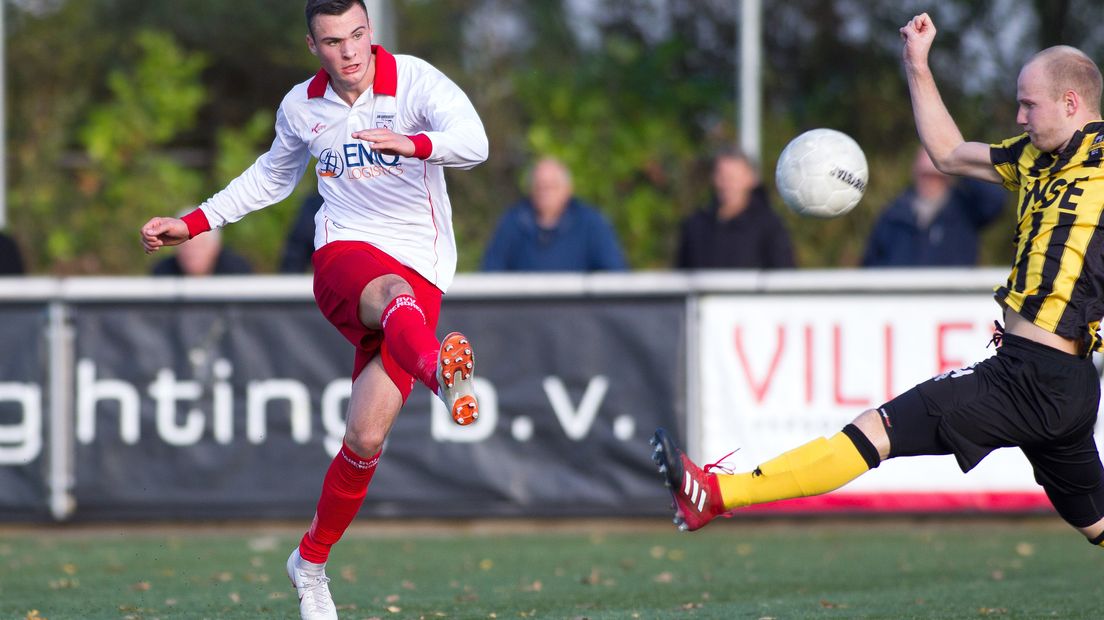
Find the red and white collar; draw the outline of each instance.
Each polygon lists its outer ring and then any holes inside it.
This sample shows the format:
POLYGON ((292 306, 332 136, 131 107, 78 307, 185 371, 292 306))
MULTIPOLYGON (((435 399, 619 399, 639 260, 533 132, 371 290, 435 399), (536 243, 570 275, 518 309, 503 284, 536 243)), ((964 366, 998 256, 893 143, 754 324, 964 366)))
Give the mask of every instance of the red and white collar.
MULTIPOLYGON (((396 96, 397 90, 397 67, 395 57, 380 45, 371 45, 372 52, 375 56, 375 74, 372 87, 375 94, 379 95, 396 96)), ((320 69, 311 81, 307 90, 308 98, 315 98, 324 96, 331 77, 324 69, 320 69)))

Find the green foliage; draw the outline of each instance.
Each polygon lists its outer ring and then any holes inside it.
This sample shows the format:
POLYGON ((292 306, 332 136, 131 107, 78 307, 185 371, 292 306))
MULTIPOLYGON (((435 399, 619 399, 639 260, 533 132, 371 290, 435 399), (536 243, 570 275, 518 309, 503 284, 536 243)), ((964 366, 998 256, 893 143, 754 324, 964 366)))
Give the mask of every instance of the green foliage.
MULTIPOLYGON (((277 267, 283 242, 294 219, 299 204, 315 187, 315 179, 307 173, 296 191, 282 202, 251 214, 242 220, 224 229, 223 243, 235 249, 247 257, 257 272, 272 272, 277 267)), ((240 129, 225 128, 219 132, 217 139, 218 156, 215 163, 215 186, 221 188, 239 175, 254 162, 257 157, 268 148, 274 135, 275 114, 271 111, 263 110, 258 112, 240 129)))
POLYGON ((517 92, 529 119, 528 143, 533 154, 552 154, 565 162, 574 175, 576 194, 606 212, 619 232, 629 262, 637 268, 663 268, 670 264, 674 231, 687 205, 693 206, 705 199, 692 182, 698 175, 702 129, 695 121, 725 95, 714 82, 689 79, 677 81, 656 78, 675 74, 678 61, 686 51, 682 41, 671 41, 649 51, 641 43, 621 37, 611 37, 604 49, 582 58, 580 64, 520 74, 517 92))
POLYGON ((199 172, 187 169, 163 149, 176 135, 192 126, 205 96, 199 77, 206 62, 201 55, 184 53, 168 35, 145 30, 136 37, 134 56, 127 65, 112 70, 107 79, 111 99, 92 108, 78 135, 90 162, 82 172, 82 193, 86 203, 71 213, 63 234, 55 230, 50 251, 67 253, 51 256, 56 260, 69 260, 85 254, 85 263, 109 271, 125 271, 132 268, 138 247, 135 230, 144 220, 159 214, 173 214, 195 203, 203 188, 203 178, 199 172), (62 234, 69 235, 68 239, 56 238, 62 234))
MULTIPOLYGON (((53 0, 45 2, 6 2, 5 39, 8 78, 7 221, 37 273, 143 273, 149 266, 134 241, 134 230, 151 215, 172 213, 201 201, 250 164, 272 137, 271 114, 290 85, 308 78, 318 63, 306 50, 301 3, 230 3, 219 0, 53 0)), ((491 140, 491 159, 474 170, 448 172, 462 270, 474 270, 494 224, 505 208, 520 196, 523 171, 541 152, 559 155, 572 167, 579 196, 597 205, 614 222, 634 268, 669 266, 679 220, 709 199, 708 155, 717 145, 736 143, 737 10, 732 4, 674 0, 649 7, 614 1, 505 3, 494 0, 393 1, 399 43, 394 51, 424 57, 460 84, 479 110, 491 140)), ((872 174, 865 199, 848 217, 827 221, 795 218, 775 199, 794 236, 800 267, 856 265, 872 222, 886 202, 908 183, 908 169, 916 139, 906 87, 901 76, 899 28, 913 9, 888 0, 794 0, 764 4, 763 179, 771 188, 775 159, 788 140, 807 128, 832 127, 852 134, 866 151, 872 174)), ((1014 81, 1023 53, 1059 41, 1077 45, 1099 60, 1104 47, 1091 33, 1104 8, 1092 0, 1027 3, 1026 29, 1009 29, 1000 4, 941 0, 928 7, 940 28, 931 59, 945 100, 965 136, 989 142, 1015 133, 1014 81)), ((248 255, 260 271, 272 270, 296 206, 284 205, 263 210, 228 228, 226 240, 248 255)), ((985 264, 1007 264, 1010 216, 987 231, 981 254, 985 264)), ((313 183, 310 174, 289 202, 296 203, 313 183)))

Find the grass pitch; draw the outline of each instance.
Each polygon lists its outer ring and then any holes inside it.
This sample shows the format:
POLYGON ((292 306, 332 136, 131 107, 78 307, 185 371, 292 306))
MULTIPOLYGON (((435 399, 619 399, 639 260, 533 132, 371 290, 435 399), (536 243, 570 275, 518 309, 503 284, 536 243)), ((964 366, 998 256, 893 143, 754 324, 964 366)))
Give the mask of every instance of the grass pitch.
MULTIPOLYGON (((332 554, 328 570, 342 619, 684 619, 1025 618, 1098 619, 1104 617, 1104 550, 1094 549, 1055 517, 1017 520, 722 521, 696 534, 680 534, 667 525, 649 521, 480 521, 451 524, 358 522, 332 554)), ((223 526, 11 527, 0 529, 0 619, 110 619, 297 618, 297 602, 284 573, 284 561, 301 532, 297 527, 230 524, 223 526)))

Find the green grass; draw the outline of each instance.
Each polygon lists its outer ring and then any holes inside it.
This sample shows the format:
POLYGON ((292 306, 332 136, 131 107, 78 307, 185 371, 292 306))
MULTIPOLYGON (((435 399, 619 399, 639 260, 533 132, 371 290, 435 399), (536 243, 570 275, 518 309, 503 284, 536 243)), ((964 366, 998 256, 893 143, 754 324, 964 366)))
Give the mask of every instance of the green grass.
MULTIPOLYGON (((660 619, 1047 618, 1099 620, 1104 614, 1104 550, 1091 548, 1079 535, 1052 518, 1005 521, 725 521, 690 535, 650 522, 589 521, 566 524, 554 521, 469 522, 456 525, 360 522, 335 549, 328 570, 343 619, 507 619, 660 619)), ((284 574, 284 560, 299 536, 296 528, 233 524, 223 527, 155 526, 0 528, 0 619, 297 618, 296 601, 284 574)))

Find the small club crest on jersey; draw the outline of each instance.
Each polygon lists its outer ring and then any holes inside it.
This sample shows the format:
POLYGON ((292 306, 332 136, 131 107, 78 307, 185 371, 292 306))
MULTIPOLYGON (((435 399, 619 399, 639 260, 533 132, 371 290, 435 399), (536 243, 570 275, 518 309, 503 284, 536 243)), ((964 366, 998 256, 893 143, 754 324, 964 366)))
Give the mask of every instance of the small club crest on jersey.
POLYGON ((395 113, 378 113, 375 115, 374 126, 377 128, 383 128, 394 131, 394 127, 395 113))

